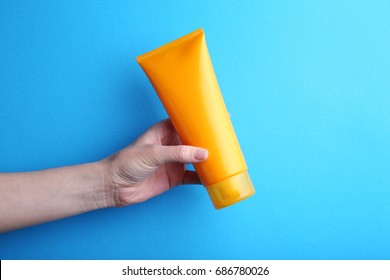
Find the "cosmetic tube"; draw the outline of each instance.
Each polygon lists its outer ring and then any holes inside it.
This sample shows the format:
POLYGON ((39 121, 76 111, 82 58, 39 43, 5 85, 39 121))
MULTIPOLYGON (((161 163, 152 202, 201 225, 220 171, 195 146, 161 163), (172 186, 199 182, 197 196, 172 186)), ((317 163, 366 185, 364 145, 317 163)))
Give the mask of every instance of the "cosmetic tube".
POLYGON ((231 205, 251 196, 255 193, 254 189, 247 170, 247 166, 236 136, 217 81, 209 54, 203 30, 199 29, 191 33, 154 50, 137 57, 138 62, 151 82, 171 120, 183 144, 205 148, 210 154, 206 161, 194 164, 195 169, 207 190, 215 208, 219 209, 231 205))

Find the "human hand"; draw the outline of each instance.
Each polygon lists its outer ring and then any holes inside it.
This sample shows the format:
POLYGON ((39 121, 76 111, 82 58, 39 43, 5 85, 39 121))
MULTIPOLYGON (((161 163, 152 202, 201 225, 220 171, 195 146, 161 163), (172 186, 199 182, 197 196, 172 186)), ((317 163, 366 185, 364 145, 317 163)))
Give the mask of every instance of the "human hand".
POLYGON ((199 184, 201 183, 196 172, 185 169, 185 164, 201 162, 207 159, 209 153, 204 149, 190 146, 182 145, 180 140, 170 120, 165 120, 153 126, 141 136, 132 144, 122 150, 102 161, 105 168, 105 172, 107 192, 113 195, 113 202, 114 206, 124 206, 141 202, 160 194, 176 186, 186 184, 199 184))

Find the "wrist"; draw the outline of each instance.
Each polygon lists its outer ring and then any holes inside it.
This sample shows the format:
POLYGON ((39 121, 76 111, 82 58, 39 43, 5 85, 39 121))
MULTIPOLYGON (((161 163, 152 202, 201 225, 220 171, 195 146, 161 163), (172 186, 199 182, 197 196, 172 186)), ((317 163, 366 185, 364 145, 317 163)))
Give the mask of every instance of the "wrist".
POLYGON ((112 186, 109 173, 109 169, 106 161, 97 161, 99 162, 90 163, 90 168, 92 176, 91 175, 92 185, 92 191, 83 198, 87 210, 94 210, 103 208, 116 207, 116 191, 112 186))

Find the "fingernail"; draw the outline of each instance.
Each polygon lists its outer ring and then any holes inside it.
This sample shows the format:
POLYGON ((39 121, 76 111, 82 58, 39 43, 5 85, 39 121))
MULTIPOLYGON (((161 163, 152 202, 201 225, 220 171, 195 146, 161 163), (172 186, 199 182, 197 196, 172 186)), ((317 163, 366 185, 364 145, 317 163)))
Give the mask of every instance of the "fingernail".
POLYGON ((208 151, 204 149, 197 149, 194 154, 194 158, 197 160, 204 160, 206 159, 208 155, 208 151))

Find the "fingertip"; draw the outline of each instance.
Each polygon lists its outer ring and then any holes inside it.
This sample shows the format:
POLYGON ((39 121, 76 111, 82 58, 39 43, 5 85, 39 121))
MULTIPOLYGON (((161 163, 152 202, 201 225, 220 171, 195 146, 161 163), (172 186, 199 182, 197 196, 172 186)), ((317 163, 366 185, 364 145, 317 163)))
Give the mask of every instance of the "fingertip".
POLYGON ((201 148, 197 148, 194 153, 194 156, 195 160, 199 161, 203 161, 207 159, 208 157, 208 150, 201 148))

